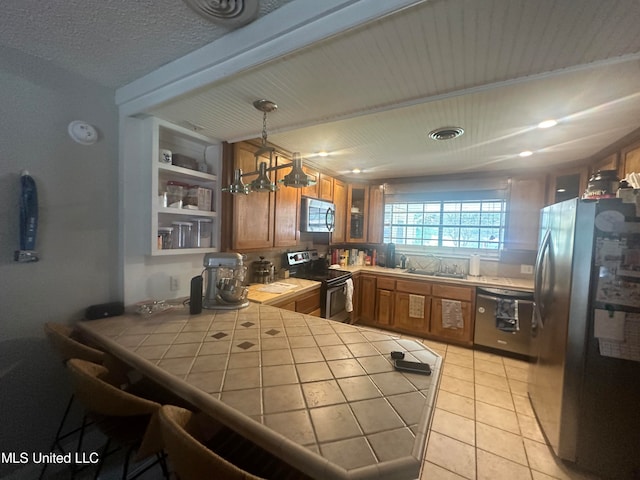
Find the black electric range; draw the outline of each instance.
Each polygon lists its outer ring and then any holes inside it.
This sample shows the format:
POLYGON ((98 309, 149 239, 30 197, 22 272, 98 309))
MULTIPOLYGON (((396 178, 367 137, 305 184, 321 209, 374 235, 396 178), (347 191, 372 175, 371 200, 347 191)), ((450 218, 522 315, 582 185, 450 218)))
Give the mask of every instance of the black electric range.
POLYGON ((352 278, 351 272, 329 268, 326 259, 319 257, 316 249, 296 252, 285 253, 284 265, 288 265, 290 277, 316 281, 321 282, 321 317, 341 321, 349 321, 350 313, 347 309, 353 302, 346 297, 352 295, 352 284, 350 292, 347 286, 347 280, 352 278))

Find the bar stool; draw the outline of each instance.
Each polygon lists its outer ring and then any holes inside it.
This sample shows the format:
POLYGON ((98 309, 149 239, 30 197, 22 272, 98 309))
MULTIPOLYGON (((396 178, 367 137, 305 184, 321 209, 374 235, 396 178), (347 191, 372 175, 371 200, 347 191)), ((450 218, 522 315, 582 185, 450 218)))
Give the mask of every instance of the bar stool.
POLYGON ((219 424, 214 435, 208 438, 207 429, 202 427, 201 423, 193 412, 176 406, 165 405, 160 409, 158 417, 162 434, 162 438, 169 460, 180 480, 199 480, 207 478, 223 478, 227 480, 256 480, 264 478, 280 479, 311 479, 309 477, 233 431, 219 424))
MULTIPOLYGON (((54 349, 61 359, 64 364, 71 358, 80 358, 92 362, 102 364, 105 360, 106 354, 101 351, 82 343, 74 338, 74 332, 71 327, 59 323, 47 322, 43 327, 47 338, 54 349)), ((68 401, 49 451, 54 452, 58 450, 63 453, 66 453, 62 445, 62 441, 76 434, 85 432, 82 425, 73 428, 63 433, 74 401, 74 396, 72 392, 68 401)), ((49 464, 45 463, 38 477, 42 479, 49 464)), ((77 448, 80 449, 82 442, 82 435, 79 435, 77 448)))
POLYGON ((69 359, 67 364, 76 398, 86 409, 86 418, 90 418, 107 439, 101 453, 95 474, 96 479, 100 473, 106 457, 120 448, 126 449, 121 478, 125 480, 136 478, 157 464, 161 467, 164 478, 169 478, 159 437, 159 431, 149 428, 151 420, 161 407, 159 403, 136 396, 113 385, 108 381, 109 371, 104 366, 78 359, 69 359), (131 477, 128 476, 131 457, 136 450, 138 454, 135 460, 143 460, 155 453, 156 460, 131 477), (118 447, 114 450, 109 450, 112 443, 116 443, 118 447), (140 448, 144 441, 146 447, 144 451, 140 448))

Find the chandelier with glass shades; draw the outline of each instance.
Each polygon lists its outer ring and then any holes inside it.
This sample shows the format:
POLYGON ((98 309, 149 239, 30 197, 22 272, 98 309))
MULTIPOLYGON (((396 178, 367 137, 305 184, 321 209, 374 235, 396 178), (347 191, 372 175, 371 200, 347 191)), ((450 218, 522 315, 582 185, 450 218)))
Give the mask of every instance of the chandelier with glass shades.
POLYGON ((275 149, 267 144, 267 114, 276 110, 277 106, 274 102, 263 99, 253 101, 253 106, 258 110, 263 112, 263 122, 261 147, 254 153, 256 170, 252 172, 244 172, 240 169, 235 169, 233 181, 229 186, 222 189, 223 192, 234 194, 248 194, 252 192, 273 192, 278 190, 277 184, 270 179, 268 173, 285 168, 291 168, 290 172, 278 182, 288 187, 301 188, 316 184, 316 179, 305 174, 302 168, 302 159, 299 152, 293 152, 292 165, 275 165, 274 159, 275 149), (243 183, 242 178, 247 176, 258 175, 254 180, 247 185, 243 183), (268 153, 268 162, 265 160, 268 153))

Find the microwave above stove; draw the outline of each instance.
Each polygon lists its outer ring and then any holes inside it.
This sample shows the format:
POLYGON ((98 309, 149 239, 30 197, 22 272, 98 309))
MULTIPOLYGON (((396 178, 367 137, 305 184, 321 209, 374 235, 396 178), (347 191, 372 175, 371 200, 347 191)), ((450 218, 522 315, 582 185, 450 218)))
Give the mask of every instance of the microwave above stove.
POLYGON ((306 197, 302 197, 301 204, 301 231, 309 233, 322 232, 333 232, 335 224, 335 206, 333 203, 312 198, 306 197))

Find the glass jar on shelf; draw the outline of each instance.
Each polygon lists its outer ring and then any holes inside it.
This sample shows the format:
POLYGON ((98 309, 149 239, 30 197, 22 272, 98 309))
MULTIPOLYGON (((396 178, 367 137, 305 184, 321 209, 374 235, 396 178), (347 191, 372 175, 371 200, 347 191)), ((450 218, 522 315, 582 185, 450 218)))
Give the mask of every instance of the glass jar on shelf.
POLYGON ((193 227, 193 223, 186 221, 172 221, 173 233, 173 248, 191 248, 191 243, 193 227))

